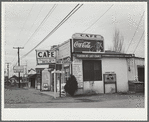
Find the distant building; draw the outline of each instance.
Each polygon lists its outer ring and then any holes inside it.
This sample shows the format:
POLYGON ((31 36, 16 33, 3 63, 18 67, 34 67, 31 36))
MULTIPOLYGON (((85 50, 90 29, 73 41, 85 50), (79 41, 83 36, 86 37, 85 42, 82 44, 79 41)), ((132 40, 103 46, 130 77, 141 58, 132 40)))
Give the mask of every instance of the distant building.
POLYGON ((19 83, 19 78, 15 75, 13 75, 13 76, 9 78, 9 79, 12 84, 15 83, 19 83))

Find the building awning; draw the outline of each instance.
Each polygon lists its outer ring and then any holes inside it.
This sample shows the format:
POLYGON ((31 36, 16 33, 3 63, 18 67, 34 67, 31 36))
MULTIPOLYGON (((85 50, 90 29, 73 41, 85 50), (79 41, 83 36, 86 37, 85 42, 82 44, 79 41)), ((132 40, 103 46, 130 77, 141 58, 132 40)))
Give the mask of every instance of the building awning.
POLYGON ((88 58, 97 59, 105 57, 112 58, 126 58, 135 57, 135 55, 133 54, 128 54, 122 53, 111 51, 106 51, 103 53, 91 53, 93 52, 89 53, 91 52, 81 53, 73 53, 73 57, 74 56, 77 58, 88 58))

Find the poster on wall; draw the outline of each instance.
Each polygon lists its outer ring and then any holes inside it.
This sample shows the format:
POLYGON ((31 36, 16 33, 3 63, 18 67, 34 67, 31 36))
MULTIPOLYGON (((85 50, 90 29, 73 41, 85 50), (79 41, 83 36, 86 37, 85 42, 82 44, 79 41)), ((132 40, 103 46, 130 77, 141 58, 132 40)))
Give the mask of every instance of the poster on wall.
POLYGON ((72 46, 73 50, 73 52, 84 52, 82 51, 87 52, 94 52, 98 53, 100 52, 104 52, 104 41, 103 37, 99 35, 87 34, 77 34, 79 33, 75 34, 72 36, 73 40, 72 46))
POLYGON ((81 63, 73 63, 73 74, 76 78, 78 83, 83 82, 82 73, 82 67, 81 63))

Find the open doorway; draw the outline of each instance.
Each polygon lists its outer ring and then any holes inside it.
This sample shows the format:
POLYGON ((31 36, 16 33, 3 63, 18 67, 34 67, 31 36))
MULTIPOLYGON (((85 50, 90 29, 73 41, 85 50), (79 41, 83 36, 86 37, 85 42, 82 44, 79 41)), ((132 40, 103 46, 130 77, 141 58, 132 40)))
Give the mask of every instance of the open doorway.
POLYGON ((144 66, 138 66, 138 81, 144 82, 144 66))

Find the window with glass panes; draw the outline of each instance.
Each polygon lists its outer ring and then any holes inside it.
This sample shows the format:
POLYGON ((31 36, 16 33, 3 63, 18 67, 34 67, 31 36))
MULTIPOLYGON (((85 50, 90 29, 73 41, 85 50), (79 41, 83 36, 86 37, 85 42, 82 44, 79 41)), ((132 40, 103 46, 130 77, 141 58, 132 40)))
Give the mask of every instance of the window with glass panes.
POLYGON ((102 80, 102 73, 101 60, 95 60, 97 61, 93 60, 95 61, 91 60, 84 60, 83 63, 83 80, 86 81, 97 81, 102 80))

